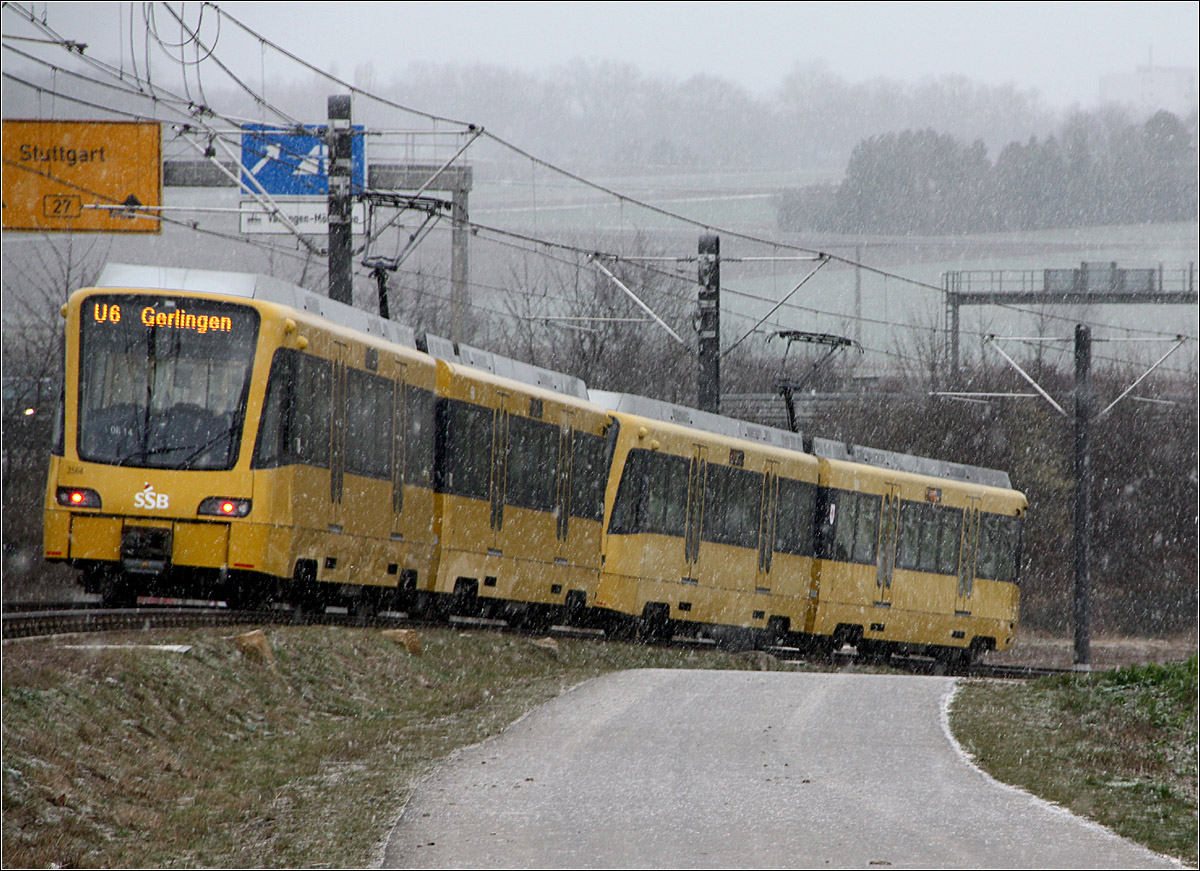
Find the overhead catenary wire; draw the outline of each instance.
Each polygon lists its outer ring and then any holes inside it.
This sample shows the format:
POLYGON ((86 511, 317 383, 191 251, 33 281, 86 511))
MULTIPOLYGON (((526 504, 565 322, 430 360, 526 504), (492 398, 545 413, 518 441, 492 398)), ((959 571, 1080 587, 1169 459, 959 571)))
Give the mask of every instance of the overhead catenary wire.
POLYGON ((19 77, 5 71, 1 74, 5 79, 29 88, 37 92, 53 95, 56 99, 60 99, 104 112, 114 114, 137 121, 160 121, 162 120, 152 115, 142 113, 125 111, 61 93, 54 90, 19 77))
MULTIPOLYGON (((942 292, 944 288, 835 255, 774 240, 769 240, 688 218, 633 198, 541 159, 490 131, 484 131, 485 135, 499 144, 539 166, 615 198, 622 203, 628 203, 699 228, 722 233, 733 237, 786 249, 818 254, 825 253, 830 259, 927 289, 942 292)), ((309 62, 259 33, 214 3, 206 2, 202 6, 212 8, 218 15, 218 19, 225 18, 259 42, 309 70, 355 93, 386 106, 429 120, 472 129, 484 129, 479 125, 435 114, 393 101, 356 86, 309 62)), ((30 20, 35 20, 30 14, 26 13, 30 20)), ((69 41, 60 40, 64 45, 69 41)))
MULTIPOLYGON (((781 308, 805 312, 820 317, 854 321, 936 335, 944 332, 940 326, 906 323, 827 310, 786 301, 781 308)), ((536 246, 546 247, 587 257, 594 253, 588 249, 567 243, 542 239, 525 234, 472 221, 467 224, 479 234, 493 234, 523 241, 536 246)), ((644 269, 669 279, 687 283, 693 283, 695 278, 658 268, 655 263, 664 260, 688 261, 692 258, 657 258, 629 257, 606 251, 604 256, 608 259, 644 269)), ((775 304, 777 300, 722 284, 721 293, 761 302, 775 304)), ((568 265, 578 266, 576 262, 561 258, 555 258, 545 252, 500 242, 496 239, 488 239, 493 244, 505 244, 517 250, 535 253, 568 265)), ((867 351, 914 362, 918 359, 864 345, 867 351)), ((725 311, 723 315, 748 320, 754 319, 752 315, 735 311, 725 311)), ((992 334, 979 330, 963 330, 964 334, 984 339, 992 334)), ((1124 361, 1097 355, 1096 359, 1120 363, 1124 361)), ((1163 370, 1186 374, 1183 370, 1167 369, 1163 370)), ((783 328, 783 324, 774 325, 783 328)))
MULTIPOLYGON (((245 120, 222 115, 206 105, 197 103, 189 98, 171 92, 161 87, 154 89, 135 73, 132 82, 124 72, 88 55, 82 55, 81 59, 100 73, 116 80, 120 85, 89 77, 77 72, 59 67, 50 62, 9 46, 4 46, 25 58, 77 79, 101 87, 112 89, 132 97, 151 100, 156 107, 164 107, 179 114, 183 120, 175 122, 160 118, 153 114, 133 113, 106 105, 96 104, 68 95, 53 91, 56 97, 136 119, 178 125, 182 123, 197 125, 210 134, 216 132, 204 127, 203 117, 208 114, 240 127, 239 122, 245 120)), ((31 18, 32 22, 47 32, 56 35, 55 45, 65 46, 71 42, 57 35, 48 25, 31 18)), ((9 76, 16 81, 36 90, 49 91, 45 86, 9 76)), ((6 4, 6 8, 10 7, 23 11, 27 17, 31 14, 16 4, 6 4)), ((288 126, 296 126, 289 118, 288 126)))
POLYGON ((895 274, 826 252, 760 237, 689 218, 626 195, 542 159, 478 124, 441 116, 398 103, 355 86, 288 51, 251 28, 229 13, 212 3, 205 3, 216 9, 234 24, 256 39, 315 73, 355 93, 382 104, 429 120, 456 125, 468 129, 478 129, 492 141, 536 165, 605 194, 624 204, 634 205, 655 214, 707 231, 747 241, 810 254, 822 254, 831 260, 858 267, 882 275, 887 275, 912 284, 941 292, 942 288, 920 281, 895 274))
MULTIPOLYGON (((178 126, 180 122, 170 122, 154 116, 128 112, 88 101, 68 95, 50 91, 58 98, 84 105, 110 113, 118 114, 139 121, 150 121, 169 124, 174 123, 178 126)), ((185 115, 187 119, 183 127, 203 133, 207 130, 207 142, 221 144, 236 166, 238 158, 228 151, 228 136, 208 128, 190 115, 185 115)), ((278 216, 281 220, 305 247, 311 247, 311 243, 294 226, 283 210, 272 201, 268 204, 261 202, 261 196, 257 191, 246 189, 249 194, 259 200, 269 212, 278 216)), ((41 92, 48 89, 5 72, 3 77, 41 92)), ((228 172, 222 164, 214 160, 214 164, 222 172, 230 177, 234 185, 242 187, 238 177, 228 172)), ((200 150, 196 143, 188 143, 200 150)), ((290 156, 298 156, 293 152, 289 152, 290 156)), ((257 180, 250 177, 257 185, 257 180)), ((158 104, 163 105, 161 99, 158 104)))
MULTIPOLYGON (((220 238, 225 238, 245 242, 251 241, 238 238, 238 236, 230 236, 226 234, 216 233, 212 233, 212 235, 220 236, 220 238)), ((539 240, 528 238, 537 244, 552 245, 557 245, 549 240, 539 240)), ((199 229, 193 224, 188 224, 180 223, 180 226, 190 227, 192 229, 199 229)), ((482 308, 487 311, 498 312, 493 308, 488 308, 485 306, 472 306, 482 308)), ((265 247, 271 250, 279 250, 275 246, 259 245, 259 247, 265 247)), ((617 260, 624 260, 617 254, 612 254, 612 259, 617 260)), ((143 118, 139 114, 137 118, 143 118)), ((804 258, 808 260, 813 258, 804 258)), ((674 278, 679 276, 670 276, 674 278)), ((178 101, 182 103, 186 101, 178 101)), ((157 102, 163 102, 161 100, 157 102)))
POLYGON ((765 315, 748 331, 744 335, 729 346, 721 353, 722 357, 726 356, 784 305, 797 292, 827 263, 828 259, 821 259, 815 267, 765 315))
MULTIPOLYGON (((704 229, 716 231, 733 237, 786 249, 821 254, 815 250, 741 233, 690 219, 630 197, 554 165, 531 154, 488 131, 482 132, 489 138, 538 165, 613 197, 623 203, 630 203, 667 217, 704 229)), ((392 101, 355 86, 306 61, 258 33, 227 12, 210 3, 205 3, 224 17, 266 46, 323 77, 367 98, 398 110, 431 120, 482 131, 480 126, 427 112, 392 101)), ((941 287, 864 264, 828 253, 829 259, 887 277, 891 277, 917 287, 943 292, 941 287)), ((1010 305, 1012 310, 1037 316, 1034 312, 1010 305)), ((1074 321, 1072 319, 1050 314, 1045 317, 1074 321)), ((60 39, 61 45, 70 42, 60 39)))
MULTIPOLYGON (((208 115, 219 118, 238 127, 238 133, 244 132, 243 125, 250 119, 242 119, 217 112, 212 107, 166 90, 160 86, 153 90, 146 81, 147 88, 141 87, 144 81, 134 74, 132 84, 123 71, 88 55, 81 55, 81 59, 94 69, 129 87, 124 87, 88 77, 74 71, 59 67, 50 62, 8 46, 4 46, 25 58, 88 83, 124 92, 129 96, 150 99, 157 106, 161 105, 176 112, 193 124, 203 124, 203 116, 208 115)), ((306 129, 287 114, 275 106, 270 109, 286 123, 280 125, 282 129, 306 129)), ((64 46, 72 42, 59 36, 45 23, 30 19, 41 29, 56 36, 55 44, 64 46)), ((163 123, 176 123, 150 115, 135 115, 141 120, 157 120, 163 123)), ((89 104, 93 107, 128 115, 120 110, 89 104)), ((29 17, 29 12, 16 4, 5 4, 23 12, 29 17)), ((79 99, 55 92, 57 96, 66 99, 79 99)), ((28 87, 41 88, 45 87, 22 81, 28 87)), ((292 152, 288 152, 289 156, 299 156, 292 152)))
MULTIPOLYGON (((177 126, 186 123, 200 123, 197 115, 209 114, 232 125, 233 129, 219 132, 225 135, 241 134, 245 124, 258 123, 252 119, 217 111, 183 96, 164 96, 161 92, 153 98, 130 81, 129 77, 119 73, 101 63, 96 69, 115 81, 106 81, 61 66, 5 43, 2 48, 19 56, 23 59, 49 69, 52 75, 70 78, 83 83, 130 97, 151 100, 153 104, 177 113, 181 117, 178 121, 140 114, 133 115, 108 104, 89 104, 106 112, 110 112, 149 121, 158 121, 166 125, 177 126)), ((51 91, 46 86, 20 79, 14 79, 32 89, 51 91)), ((75 97, 55 90, 54 96, 59 99, 80 101, 75 97)), ((281 124, 279 129, 291 129, 281 124)))
MULTIPOLYGON (((623 205, 630 204, 690 225, 719 232, 732 237, 769 245, 777 249, 797 251, 820 255, 819 251, 773 240, 769 240, 696 221, 626 195, 605 186, 598 184, 537 157, 489 131, 484 131, 479 126, 415 109, 384 98, 350 84, 305 61, 255 32, 214 4, 208 3, 202 5, 217 12, 218 27, 222 19, 230 21, 259 41, 264 51, 267 46, 316 73, 355 93, 382 104, 439 123, 445 123, 465 128, 464 133, 476 129, 491 140, 531 161, 532 165, 540 166, 573 182, 581 184, 614 198, 623 205)), ((926 327, 921 325, 859 317, 852 315, 825 311, 810 307, 789 304, 779 307, 811 312, 823 316, 883 324, 894 328, 937 331, 937 327, 926 327)), ((869 272, 896 279, 910 285, 941 293, 944 289, 939 286, 859 263, 853 260, 829 254, 828 258, 846 265, 855 266, 869 272)), ((166 105, 168 92, 159 84, 152 83, 148 75, 144 80, 136 76, 138 95, 154 101, 156 105, 166 105)), ((177 97, 177 106, 191 106, 200 114, 213 111, 207 106, 195 106, 194 102, 177 97)), ((81 43, 61 38, 48 40, 70 50, 81 43)), ((215 45, 209 48, 197 35, 194 41, 198 52, 201 47, 215 57, 215 45)), ((195 37, 200 28, 193 30, 189 27, 171 10, 184 29, 195 37)), ((1038 313, 1014 306, 1005 306, 1016 312, 1037 316, 1038 313)), ((1050 314, 1042 316, 1074 322, 1076 319, 1050 314)), ((774 302, 752 294, 741 292, 744 297, 774 302)), ((615 262, 632 262, 632 258, 613 256, 615 262)), ((282 119, 290 117, 275 107, 270 107, 282 119)), ((269 108, 270 104, 256 99, 256 103, 262 108, 269 108)), ((191 63, 186 57, 176 57, 175 61, 191 63)), ((130 113, 130 117, 145 118, 149 116, 130 113)), ((537 244, 553 244, 548 240, 537 240, 537 244)), ((535 249, 534 253, 544 257, 546 252, 535 249)), ((124 71, 120 70, 117 77, 124 80, 124 71)), ((27 17, 36 24, 36 19, 26 12, 27 17)), ((1154 330, 1139 330, 1148 333, 1162 333, 1154 330)), ((973 334, 979 335, 979 331, 966 331, 968 335, 973 334)), ((245 83, 238 81, 239 86, 246 89, 245 83)), ((740 292, 726 289, 728 293, 736 294, 740 292)), ((43 92, 50 93, 54 92, 43 88, 43 92)), ((198 132, 204 130, 205 126, 201 125, 198 132)), ((686 280, 682 275, 673 277, 686 280)), ((1110 326, 1102 323, 1096 326, 1110 326)), ((31 87, 40 87, 24 83, 31 87)))
MULTIPOLYGON (((210 107, 196 103, 159 85, 155 87, 148 74, 143 78, 136 66, 136 52, 131 60, 134 66, 132 77, 121 68, 114 67, 110 64, 83 52, 71 52, 81 61, 102 73, 125 83, 131 83, 135 86, 137 95, 159 104, 183 103, 192 108, 192 114, 201 115, 206 113, 214 114, 210 107)), ((17 11, 31 24, 50 37, 53 43, 70 51, 70 47, 79 44, 63 37, 45 22, 39 20, 33 12, 16 3, 6 2, 4 8, 17 11)), ((269 109, 289 126, 295 126, 296 122, 288 114, 277 107, 267 104, 269 109)), ((131 46, 133 21, 131 16, 130 25, 131 46)))
MULTIPOLYGON (((211 50, 208 57, 240 88, 258 104, 267 105, 265 99, 244 82, 225 65, 211 50)), ((170 12, 195 41, 197 47, 205 47, 198 34, 190 30, 181 17, 176 14, 169 4, 164 4, 170 12)), ((299 126, 301 122, 276 107, 270 106, 272 112, 288 121, 290 124, 299 126)), ((201 14, 211 4, 203 3, 201 7, 201 14)), ((217 19, 219 28, 221 18, 218 14, 217 19)))

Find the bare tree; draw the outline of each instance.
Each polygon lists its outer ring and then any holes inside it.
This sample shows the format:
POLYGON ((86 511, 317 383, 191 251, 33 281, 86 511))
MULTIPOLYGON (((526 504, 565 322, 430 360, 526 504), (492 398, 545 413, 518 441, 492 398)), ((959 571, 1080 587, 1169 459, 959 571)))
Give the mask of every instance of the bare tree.
POLYGON ((686 404, 695 404, 695 341, 690 329, 695 287, 656 268, 647 268, 632 258, 646 256, 648 249, 641 239, 607 248, 620 251, 621 257, 601 259, 602 270, 583 256, 542 261, 537 269, 512 276, 511 282, 521 290, 505 298, 505 306, 515 324, 504 353, 582 378, 592 388, 645 395, 686 404), (618 280, 686 340, 682 345, 648 315, 617 285, 618 280))
POLYGON ((55 416, 59 413, 64 355, 64 324, 61 309, 72 291, 94 283, 108 254, 107 238, 67 235, 41 238, 29 237, 5 245, 3 260, 3 532, 5 596, 35 592, 35 582, 50 576, 64 577, 65 573, 47 573, 41 560, 42 506, 55 416))

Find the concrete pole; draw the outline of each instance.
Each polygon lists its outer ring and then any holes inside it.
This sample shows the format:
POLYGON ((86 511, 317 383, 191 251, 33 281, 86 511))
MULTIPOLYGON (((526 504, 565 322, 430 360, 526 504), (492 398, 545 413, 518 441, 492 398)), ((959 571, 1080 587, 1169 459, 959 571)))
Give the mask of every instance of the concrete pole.
POLYGON ((1090 376, 1091 360, 1091 340, 1090 329, 1081 323, 1075 330, 1075 441, 1074 464, 1075 487, 1074 526, 1074 554, 1075 588, 1074 604, 1075 670, 1090 671, 1090 501, 1091 479, 1090 433, 1092 395, 1090 376))
POLYGON ((861 347, 862 341, 862 297, 861 264, 862 257, 860 245, 855 245, 855 340, 861 347))
POLYGON ((327 134, 328 156, 328 255, 329 295, 331 299, 351 305, 353 291, 351 190, 353 159, 351 120, 351 95, 330 95, 328 99, 328 127, 327 134))
POLYGON ((469 175, 467 183, 459 186, 452 192, 451 281, 451 340, 455 342, 462 341, 463 323, 469 287, 469 243, 468 209, 469 175))
POLYGON ((720 251, 718 235, 705 234, 700 236, 698 249, 699 257, 698 281, 700 285, 699 298, 699 359, 698 404, 700 410, 716 413, 720 411, 720 251))

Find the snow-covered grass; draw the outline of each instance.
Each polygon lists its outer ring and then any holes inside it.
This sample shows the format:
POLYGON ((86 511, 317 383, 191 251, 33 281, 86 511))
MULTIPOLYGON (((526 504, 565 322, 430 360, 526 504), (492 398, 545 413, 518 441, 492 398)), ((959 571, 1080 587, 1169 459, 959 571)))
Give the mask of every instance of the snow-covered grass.
POLYGON ((277 627, 267 629, 274 664, 241 654, 229 630, 160 631, 138 635, 6 642, 3 657, 3 851, 5 867, 362 867, 397 816, 413 783, 448 753, 497 733, 530 709, 589 677, 614 669, 645 667, 750 668, 752 660, 715 651, 682 651, 560 638, 551 645, 528 637, 446 629, 421 631, 422 656, 415 656, 377 630, 277 627), (191 645, 187 652, 148 645, 191 645))
POLYGON ((959 741, 991 775, 1068 808, 1158 852, 1176 857, 1195 868, 1197 860, 1197 747, 1197 655, 1184 662, 1130 666, 1104 672, 1053 677, 1027 683, 978 682, 967 685, 956 695, 950 725, 959 741))

